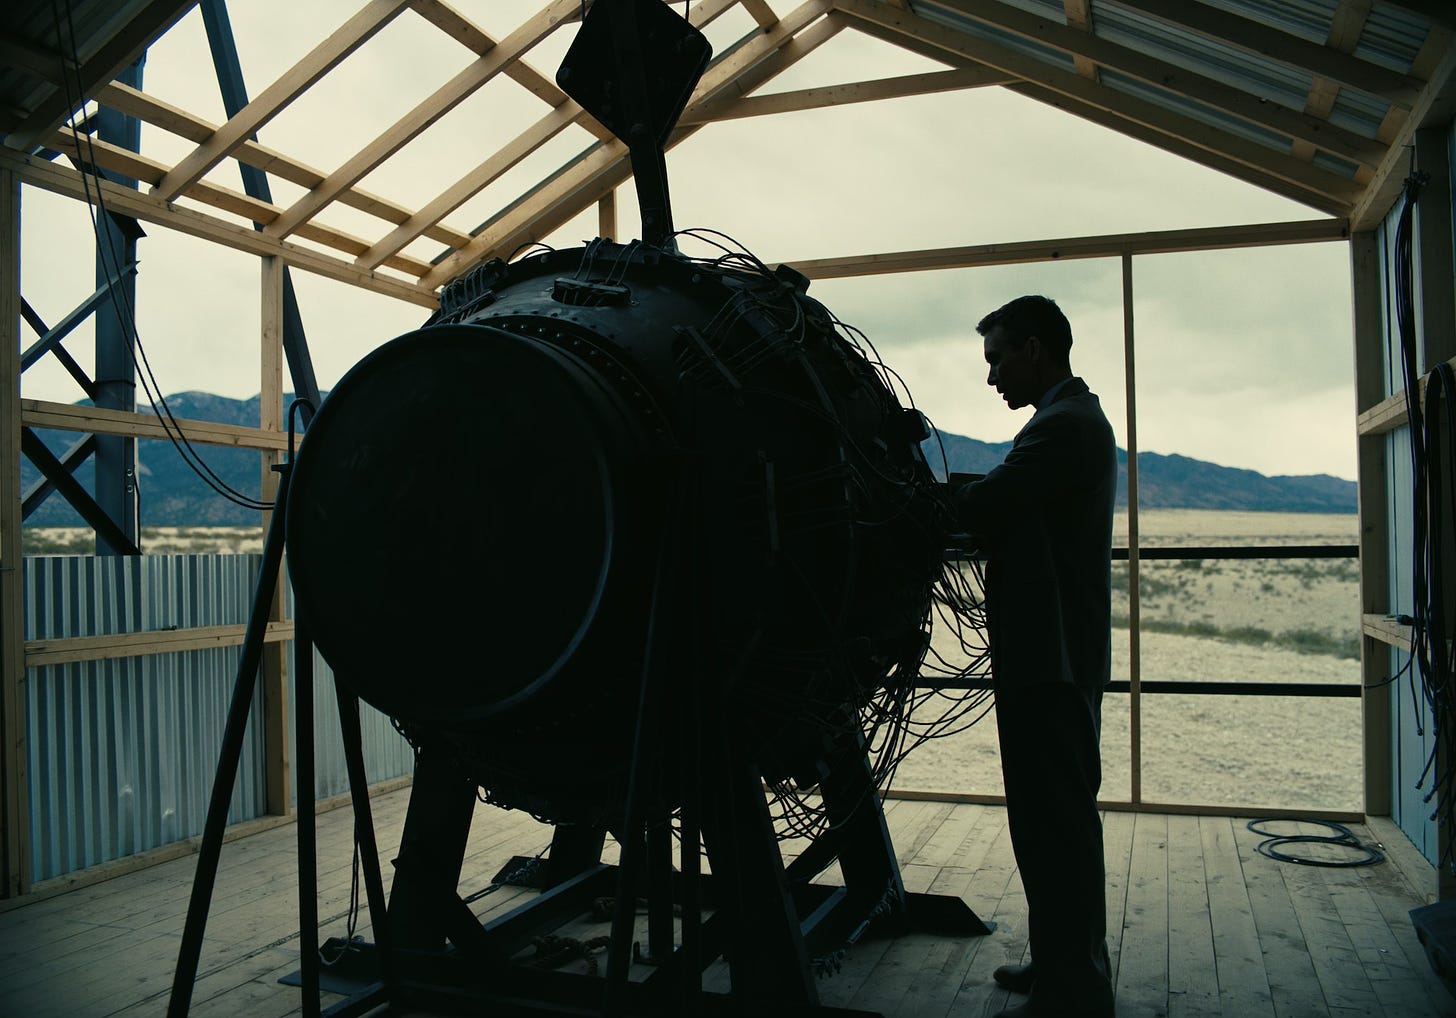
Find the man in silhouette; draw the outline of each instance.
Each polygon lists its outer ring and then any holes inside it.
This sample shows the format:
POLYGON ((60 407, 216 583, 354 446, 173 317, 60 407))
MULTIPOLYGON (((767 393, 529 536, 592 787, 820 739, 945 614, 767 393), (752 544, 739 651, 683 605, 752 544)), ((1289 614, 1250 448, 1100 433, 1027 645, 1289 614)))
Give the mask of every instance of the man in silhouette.
POLYGON ((1025 1003, 1002 1012, 1000 1018, 1114 1014, 1106 940, 1105 881, 1102 829, 1096 801, 1100 780, 1100 701, 1110 677, 1110 545, 1117 466, 1113 433, 1096 397, 1070 369, 1071 329, 1054 300, 1030 294, 1011 301, 978 322, 991 384, 1013 411, 1031 404, 1036 409, 1001 463, 982 478, 952 489, 962 524, 986 555, 986 596, 993 680, 1009 829, 1028 905, 1029 964, 998 967, 993 976, 1003 988, 1030 995, 1025 1003))

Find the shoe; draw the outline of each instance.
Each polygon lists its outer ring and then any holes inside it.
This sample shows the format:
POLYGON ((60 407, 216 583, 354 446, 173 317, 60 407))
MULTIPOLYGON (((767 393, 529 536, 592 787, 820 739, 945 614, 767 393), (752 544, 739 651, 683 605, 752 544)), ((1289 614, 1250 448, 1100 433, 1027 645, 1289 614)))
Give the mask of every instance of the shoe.
POLYGON ((999 986, 1013 993, 1024 994, 1030 993, 1034 982, 1035 972, 1033 963, 1029 963, 1021 965, 1004 965, 995 969, 993 973, 993 979, 999 986))

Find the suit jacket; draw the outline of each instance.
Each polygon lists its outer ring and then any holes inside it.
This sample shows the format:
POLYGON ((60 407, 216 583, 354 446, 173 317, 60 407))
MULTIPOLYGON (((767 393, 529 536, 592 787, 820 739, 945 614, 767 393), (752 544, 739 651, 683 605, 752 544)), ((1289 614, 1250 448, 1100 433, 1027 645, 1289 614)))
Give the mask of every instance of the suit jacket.
POLYGON ((1069 682, 1100 689, 1110 681, 1110 586, 1111 532, 1117 470, 1114 436, 1097 398, 1080 378, 1073 377, 1057 392, 1053 401, 1039 408, 1015 439, 1003 462, 982 478, 955 491, 963 527, 978 539, 987 556, 986 595, 994 685, 1069 682))

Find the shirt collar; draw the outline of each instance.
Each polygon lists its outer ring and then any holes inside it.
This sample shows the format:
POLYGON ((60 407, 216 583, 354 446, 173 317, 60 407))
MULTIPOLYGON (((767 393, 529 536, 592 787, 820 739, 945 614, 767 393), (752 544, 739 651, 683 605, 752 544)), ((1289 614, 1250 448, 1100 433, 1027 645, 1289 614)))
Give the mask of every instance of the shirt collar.
POLYGON ((1051 404, 1066 386, 1074 380, 1075 376, 1069 376, 1054 384, 1045 391, 1037 400, 1033 401, 1033 406, 1039 410, 1051 404))

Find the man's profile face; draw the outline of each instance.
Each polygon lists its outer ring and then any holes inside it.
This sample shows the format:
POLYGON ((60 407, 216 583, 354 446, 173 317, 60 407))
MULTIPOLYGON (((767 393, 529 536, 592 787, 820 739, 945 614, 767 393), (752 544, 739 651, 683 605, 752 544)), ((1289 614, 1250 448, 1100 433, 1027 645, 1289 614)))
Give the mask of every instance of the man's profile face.
POLYGON ((1000 326, 994 326, 985 334, 983 344, 984 354, 988 367, 987 384, 995 388, 1012 410, 1020 409, 1039 397, 1042 391, 1035 356, 1039 346, 1038 340, 1033 336, 1020 346, 1015 345, 1000 326))

